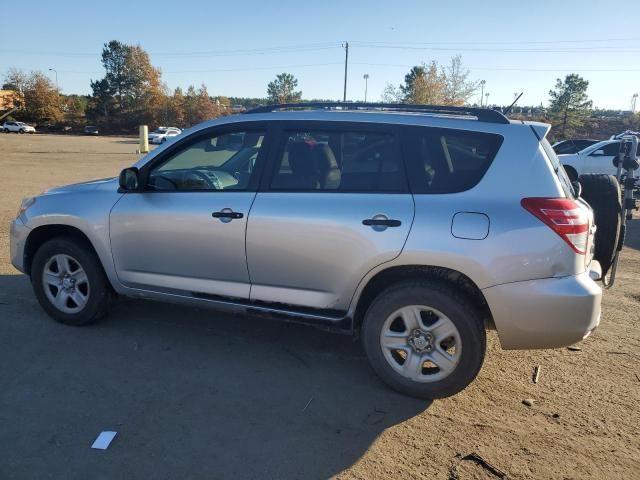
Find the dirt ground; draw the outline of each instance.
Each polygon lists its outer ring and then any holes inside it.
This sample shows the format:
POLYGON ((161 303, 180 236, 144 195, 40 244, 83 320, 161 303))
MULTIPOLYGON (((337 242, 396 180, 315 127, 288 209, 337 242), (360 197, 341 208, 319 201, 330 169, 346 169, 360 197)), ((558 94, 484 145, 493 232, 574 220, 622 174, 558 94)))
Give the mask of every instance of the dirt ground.
POLYGON ((501 471, 510 478, 543 479, 640 478, 640 286, 640 220, 634 223, 622 255, 617 287, 605 293, 601 327, 576 350, 501 352, 496 334, 489 333, 487 358, 476 382, 456 397, 431 403, 404 397, 385 388, 369 368, 360 346, 347 338, 304 327, 189 308, 122 299, 111 317, 92 327, 72 328, 53 323, 37 305, 27 277, 14 270, 8 260, 8 227, 21 198, 61 184, 110 176, 137 160, 135 140, 116 138, 1 134, 0 139, 0 391, 0 479, 173 478, 354 478, 495 479, 501 471), (88 448, 101 430, 114 430, 119 433, 107 452, 88 448), (468 456, 474 453, 496 468, 495 472, 468 456), (539 384, 532 383, 532 369, 541 366, 539 384), (535 399, 532 407, 524 405, 522 399, 535 399))

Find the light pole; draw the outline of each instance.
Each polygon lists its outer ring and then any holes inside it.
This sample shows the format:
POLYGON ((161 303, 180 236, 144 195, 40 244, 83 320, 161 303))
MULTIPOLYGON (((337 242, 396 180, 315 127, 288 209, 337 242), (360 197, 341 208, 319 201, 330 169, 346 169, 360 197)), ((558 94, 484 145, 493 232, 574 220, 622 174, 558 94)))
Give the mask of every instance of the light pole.
POLYGON ((631 107, 632 112, 635 113, 636 109, 636 106, 638 95, 639 97, 638 93, 634 93, 632 96, 631 107))
POLYGON ((484 106, 483 105, 484 89, 486 82, 486 80, 481 80, 480 83, 481 88, 480 107, 484 106))
POLYGON ((363 79, 365 80, 365 84, 364 99, 365 104, 367 101, 367 94, 368 84, 369 74, 367 73, 363 75, 363 79))
POLYGON ((485 103, 485 107, 488 107, 488 103, 489 95, 490 95, 488 91, 486 94, 485 92, 485 99, 486 99, 485 103))
POLYGON ((59 94, 58 78, 58 74, 57 70, 53 68, 50 68, 47 70, 52 71, 55 73, 56 85, 56 90, 59 94))

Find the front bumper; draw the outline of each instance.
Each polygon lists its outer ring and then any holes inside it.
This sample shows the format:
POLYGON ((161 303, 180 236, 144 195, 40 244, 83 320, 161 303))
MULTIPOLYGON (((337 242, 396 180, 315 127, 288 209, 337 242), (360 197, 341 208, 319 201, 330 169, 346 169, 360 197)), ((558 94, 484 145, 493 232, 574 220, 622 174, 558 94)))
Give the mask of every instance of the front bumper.
POLYGON ((583 340, 598 326, 600 321, 602 289, 590 276, 589 271, 579 275, 567 277, 542 279, 511 283, 485 288, 483 292, 491 310, 501 344, 503 349, 540 349, 564 347, 583 340))
POLYGON ((11 222, 10 227, 10 259, 13 266, 20 271, 24 273, 24 251, 26 242, 30 229, 26 227, 20 218, 18 218, 11 222))

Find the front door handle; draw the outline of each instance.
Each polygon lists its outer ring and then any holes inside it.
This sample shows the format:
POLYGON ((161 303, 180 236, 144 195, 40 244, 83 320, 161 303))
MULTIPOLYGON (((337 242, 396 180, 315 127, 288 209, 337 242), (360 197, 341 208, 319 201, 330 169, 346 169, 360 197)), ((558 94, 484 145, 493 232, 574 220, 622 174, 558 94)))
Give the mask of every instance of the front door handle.
POLYGON ((220 211, 213 212, 211 217, 218 218, 223 222, 227 223, 234 219, 239 219, 243 218, 243 213, 238 212, 234 212, 231 208, 225 208, 220 211))
POLYGON ((362 221, 362 225, 377 227, 397 227, 401 226, 401 220, 389 219, 382 216, 377 216, 370 219, 366 219, 362 221))

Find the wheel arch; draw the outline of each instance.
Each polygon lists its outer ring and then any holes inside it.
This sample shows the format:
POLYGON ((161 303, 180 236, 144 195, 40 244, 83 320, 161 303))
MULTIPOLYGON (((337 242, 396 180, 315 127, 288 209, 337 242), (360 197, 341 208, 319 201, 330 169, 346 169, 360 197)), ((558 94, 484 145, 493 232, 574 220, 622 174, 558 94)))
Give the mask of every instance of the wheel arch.
POLYGON ((39 248, 47 241, 56 237, 69 237, 75 240, 89 249, 96 257, 106 275, 106 271, 101 258, 88 236, 78 228, 73 226, 61 224, 48 224, 35 227, 29 234, 26 240, 24 250, 24 270, 29 276, 31 273, 32 263, 35 255, 39 248))
POLYGON ((484 295, 475 282, 462 272, 444 267, 417 265, 402 265, 387 268, 377 273, 369 279, 358 295, 353 313, 353 332, 359 331, 366 312, 371 303, 379 293, 393 284, 408 281, 437 281, 450 285, 463 295, 478 308, 484 321, 486 329, 495 329, 491 311, 484 295))
POLYGON ((568 176, 571 181, 577 181, 580 175, 579 174, 577 170, 573 165, 567 164, 563 164, 563 167, 568 176))

